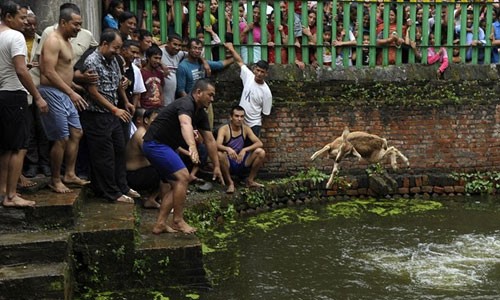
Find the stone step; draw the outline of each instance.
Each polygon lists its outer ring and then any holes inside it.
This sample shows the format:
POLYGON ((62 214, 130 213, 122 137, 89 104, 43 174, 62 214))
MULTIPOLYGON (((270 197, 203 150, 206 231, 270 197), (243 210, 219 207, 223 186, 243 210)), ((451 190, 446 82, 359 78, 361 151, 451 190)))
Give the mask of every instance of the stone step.
POLYGON ((158 211, 140 209, 140 225, 137 233, 139 236, 137 239, 135 255, 137 259, 147 260, 147 264, 149 267, 147 274, 149 284, 160 290, 168 285, 173 286, 187 286, 201 288, 207 288, 209 285, 203 263, 202 256, 202 244, 198 237, 194 234, 172 233, 166 233, 158 235, 152 233, 152 228, 155 223, 158 211))
POLYGON ((0 267, 0 299, 10 300, 15 299, 71 299, 72 292, 71 285, 71 279, 68 265, 65 263, 54 263, 50 264, 24 264, 0 267))
POLYGON ((78 207, 80 199, 84 197, 85 193, 80 193, 81 189, 75 188, 72 193, 61 194, 55 193, 47 189, 41 189, 32 194, 23 194, 23 197, 36 202, 36 207, 32 208, 6 208, 0 204, 0 232, 18 232, 24 230, 31 230, 43 228, 45 229, 52 228, 67 228, 73 226, 78 215, 78 207))
POLYGON ((0 260, 0 266, 16 265, 20 264, 47 263, 58 263, 66 261, 70 252, 69 245, 70 233, 58 231, 42 231, 40 232, 32 232, 10 233, 0 235, 0 260))
POLYGON ((101 199, 85 198, 82 204, 79 218, 75 226, 75 230, 72 236, 73 246, 73 255, 75 259, 75 278, 77 285, 81 288, 87 288, 105 290, 122 289, 122 283, 125 287, 130 281, 123 279, 130 278, 134 263, 133 256, 135 249, 135 205, 123 203, 110 203, 101 199))

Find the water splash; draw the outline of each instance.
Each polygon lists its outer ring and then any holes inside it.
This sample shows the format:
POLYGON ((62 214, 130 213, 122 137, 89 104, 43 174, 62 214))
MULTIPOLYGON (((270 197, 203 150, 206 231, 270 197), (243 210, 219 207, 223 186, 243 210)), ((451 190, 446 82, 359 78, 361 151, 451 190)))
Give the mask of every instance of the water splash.
POLYGON ((378 251, 372 251, 365 257, 366 263, 390 273, 403 276, 408 276, 414 285, 426 288, 445 290, 458 290, 468 287, 480 286, 488 281, 488 273, 495 268, 495 265, 500 264, 500 232, 492 235, 476 234, 468 234, 460 235, 448 243, 420 243, 415 247, 408 247, 400 249, 392 248, 382 249, 378 251))

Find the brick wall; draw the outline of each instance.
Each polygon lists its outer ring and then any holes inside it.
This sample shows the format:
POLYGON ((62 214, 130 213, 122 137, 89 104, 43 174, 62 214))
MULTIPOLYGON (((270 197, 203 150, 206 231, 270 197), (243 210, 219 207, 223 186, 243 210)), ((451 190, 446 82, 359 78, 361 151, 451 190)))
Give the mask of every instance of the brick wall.
MULTIPOLYGON (((310 163, 309 157, 326 143, 341 135, 343 128, 347 125, 351 131, 362 130, 385 137, 389 145, 395 146, 409 158, 412 169, 424 172, 438 172, 486 170, 500 170, 500 105, 498 85, 499 76, 496 66, 479 66, 453 65, 446 71, 444 80, 435 80, 433 67, 412 65, 400 67, 323 71, 307 70, 303 72, 289 66, 273 68, 270 73, 269 83, 274 97, 273 110, 270 116, 264 119, 262 137, 268 156, 266 167, 269 172, 292 173, 314 167, 330 173, 333 162, 322 158, 310 163)), ((241 86, 237 68, 233 67, 217 76, 217 98, 214 106, 217 122, 225 122, 230 108, 239 101, 241 86)), ((341 169, 345 172, 359 171, 368 166, 350 157, 341 163, 341 169)))

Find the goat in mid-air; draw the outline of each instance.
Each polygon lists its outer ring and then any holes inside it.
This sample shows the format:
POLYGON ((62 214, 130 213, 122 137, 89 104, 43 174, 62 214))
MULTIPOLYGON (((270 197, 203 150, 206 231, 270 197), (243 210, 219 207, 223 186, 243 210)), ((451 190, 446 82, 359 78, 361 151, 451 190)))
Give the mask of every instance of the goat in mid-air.
POLYGON ((334 166, 330 177, 325 188, 331 188, 333 184, 333 179, 335 175, 339 170, 338 166, 342 159, 348 155, 352 155, 356 157, 360 160, 363 159, 372 164, 382 161, 386 156, 390 156, 391 167, 395 170, 397 169, 397 155, 401 158, 406 165, 406 167, 409 167, 409 161, 398 149, 392 146, 388 148, 386 139, 369 133, 360 131, 351 132, 346 127, 341 136, 336 138, 333 142, 329 143, 319 150, 314 153, 310 158, 312 161, 322 154, 326 152, 334 158, 334 166))

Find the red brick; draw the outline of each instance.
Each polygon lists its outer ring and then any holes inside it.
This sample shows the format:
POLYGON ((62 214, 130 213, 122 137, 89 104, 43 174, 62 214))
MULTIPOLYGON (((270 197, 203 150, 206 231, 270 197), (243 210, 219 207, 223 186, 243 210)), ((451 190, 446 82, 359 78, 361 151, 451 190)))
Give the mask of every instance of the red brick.
POLYGON ((465 193, 465 187, 463 186, 454 186, 454 191, 457 193, 465 193))
POLYGON ((429 193, 431 193, 433 191, 433 187, 428 185, 425 185, 421 187, 422 192, 429 193))
POLYGON ((350 189, 346 191, 346 194, 350 196, 357 196, 358 194, 358 190, 354 189, 350 189))
POLYGON ((435 186, 433 189, 434 192, 438 194, 440 194, 444 193, 444 189, 443 187, 435 186))
POLYGON ((445 186, 444 188, 444 192, 447 193, 451 193, 455 192, 454 187, 452 186, 445 186))
POLYGON ((410 187, 410 192, 413 193, 419 193, 421 192, 421 188, 419 187, 412 187, 411 189, 410 187))
POLYGON ((409 194, 410 190, 410 189, 406 187, 401 187, 403 188, 398 188, 398 193, 401 194, 409 194))
POLYGON ((337 190, 327 190, 326 193, 327 196, 333 196, 337 195, 337 190))
POLYGON ((417 187, 421 187, 422 185, 422 178, 420 177, 415 177, 415 186, 417 187))
POLYGON ((408 177, 404 177, 403 182, 403 187, 405 188, 409 188, 410 186, 410 181, 408 177))

